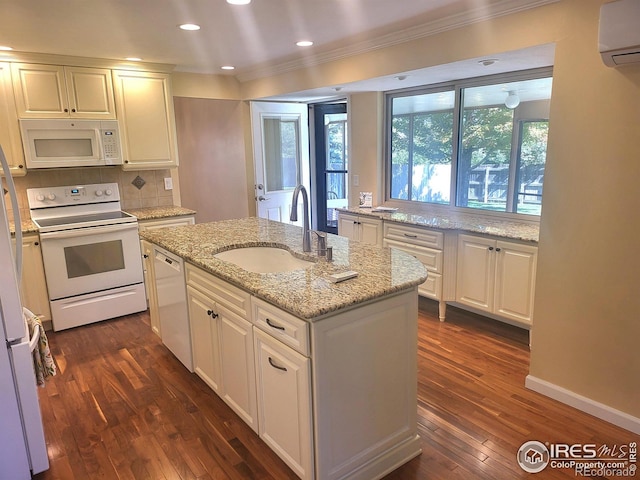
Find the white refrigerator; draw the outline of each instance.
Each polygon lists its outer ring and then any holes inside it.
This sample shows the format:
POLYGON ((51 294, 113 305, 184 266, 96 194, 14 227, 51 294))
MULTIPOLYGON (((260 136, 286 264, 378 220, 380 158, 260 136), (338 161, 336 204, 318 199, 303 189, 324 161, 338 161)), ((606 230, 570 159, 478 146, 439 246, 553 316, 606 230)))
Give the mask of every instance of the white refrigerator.
MULTIPOLYGON (((25 323, 18 287, 18 280, 20 273, 21 254, 17 253, 17 263, 13 254, 5 201, 4 189, 0 187, 0 339, 5 347, 0 347, 0 479, 9 479, 13 480, 30 479, 32 475, 47 470, 49 466, 30 344, 33 345, 38 339, 30 339, 28 329, 25 323)), ((0 161, 11 196, 16 227, 17 251, 21 248, 19 209, 16 199, 15 190, 4 154, 0 145, 0 161)))

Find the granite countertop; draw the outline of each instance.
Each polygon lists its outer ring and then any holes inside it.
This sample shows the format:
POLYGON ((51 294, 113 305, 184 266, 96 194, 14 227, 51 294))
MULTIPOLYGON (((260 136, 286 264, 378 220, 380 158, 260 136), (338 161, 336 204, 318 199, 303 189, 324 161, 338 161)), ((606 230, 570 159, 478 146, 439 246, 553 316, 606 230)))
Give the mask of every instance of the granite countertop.
POLYGON ((537 243, 539 238, 539 225, 535 223, 506 220, 484 216, 453 212, 454 213, 444 213, 426 210, 420 213, 414 213, 400 209, 390 212, 377 211, 373 208, 347 207, 349 208, 338 208, 339 211, 379 218, 388 221, 443 230, 455 230, 464 232, 477 233, 515 240, 537 243))
POLYGON ((142 208, 122 209, 126 212, 137 217, 139 221, 158 219, 190 215, 195 215, 197 211, 178 206, 163 206, 159 207, 146 207, 142 208))
MULTIPOLYGON (((23 234, 38 233, 38 229, 34 222, 31 219, 30 215, 29 210, 20 209, 21 225, 21 230, 23 234)), ((9 228, 11 235, 15 235, 16 230, 15 227, 14 219, 11 215, 9 218, 9 228)))
POLYGON ((349 240, 335 235, 328 235, 327 245, 333 247, 333 262, 328 262, 316 255, 316 238, 312 238, 312 253, 302 253, 302 228, 291 225, 259 218, 252 217, 235 220, 229 220, 140 232, 141 237, 183 258, 187 261, 300 318, 311 321, 333 312, 395 293, 420 284, 427 278, 427 271, 419 261, 412 256, 396 249, 383 248, 349 240), (302 270, 265 274, 249 272, 230 263, 215 258, 213 254, 244 246, 278 246, 286 249, 299 258, 315 261, 313 266, 302 270), (334 285, 328 278, 329 274, 353 270, 358 272, 358 277, 334 285))

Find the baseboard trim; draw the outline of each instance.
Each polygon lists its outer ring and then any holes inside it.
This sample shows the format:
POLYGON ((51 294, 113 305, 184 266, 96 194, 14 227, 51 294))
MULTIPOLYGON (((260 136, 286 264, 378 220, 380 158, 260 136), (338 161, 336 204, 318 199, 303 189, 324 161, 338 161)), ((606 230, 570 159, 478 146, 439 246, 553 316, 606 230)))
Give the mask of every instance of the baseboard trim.
POLYGON ((622 428, 628 430, 633 433, 640 435, 640 418, 635 417, 583 396, 531 375, 528 375, 525 380, 525 386, 529 389, 549 397, 622 428))

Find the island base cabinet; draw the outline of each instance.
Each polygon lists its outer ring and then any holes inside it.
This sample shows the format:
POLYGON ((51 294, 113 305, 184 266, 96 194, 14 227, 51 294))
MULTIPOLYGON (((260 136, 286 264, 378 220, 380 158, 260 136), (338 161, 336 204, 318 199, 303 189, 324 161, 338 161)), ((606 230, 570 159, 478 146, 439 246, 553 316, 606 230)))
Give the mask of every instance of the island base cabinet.
POLYGON ((421 453, 419 437, 417 433, 417 334, 418 296, 416 287, 404 293, 312 323, 314 422, 316 449, 316 477, 323 480, 346 479, 372 480, 380 478, 421 453))
POLYGON ((301 479, 314 479, 313 465, 310 367, 310 360, 257 328, 254 331, 258 401, 259 435, 301 479))

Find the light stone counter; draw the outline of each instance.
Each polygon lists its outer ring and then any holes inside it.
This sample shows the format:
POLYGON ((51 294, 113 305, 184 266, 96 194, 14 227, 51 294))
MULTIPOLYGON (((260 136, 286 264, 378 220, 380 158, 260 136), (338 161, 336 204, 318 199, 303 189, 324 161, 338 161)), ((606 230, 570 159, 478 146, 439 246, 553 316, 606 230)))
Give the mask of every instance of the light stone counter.
POLYGON ((392 212, 381 212, 371 208, 350 207, 337 209, 342 212, 374 217, 387 221, 426 227, 443 230, 456 230, 464 232, 477 233, 508 239, 537 243, 539 236, 539 228, 538 223, 522 222, 462 213, 443 213, 431 210, 425 210, 418 213, 414 213, 400 209, 392 212))
POLYGON ((137 217, 139 221, 160 219, 174 217, 193 215, 197 213, 193 210, 178 206, 160 206, 158 207, 150 207, 127 209, 123 209, 128 213, 137 217))
POLYGON ((315 320, 329 313, 370 301, 408 289, 421 283, 428 277, 423 265, 412 256, 396 249, 382 248, 352 241, 335 235, 328 235, 327 245, 333 247, 333 262, 328 262, 316 254, 316 238, 312 239, 312 253, 302 253, 302 228, 278 222, 253 217, 236 220, 230 220, 139 232, 141 237, 180 256, 189 262, 302 319, 315 320), (215 258, 213 254, 244 246, 282 246, 298 257, 316 262, 313 266, 303 270, 263 274, 249 272, 230 263, 215 258), (334 284, 327 277, 331 274, 354 269, 359 274, 357 278, 334 284))

